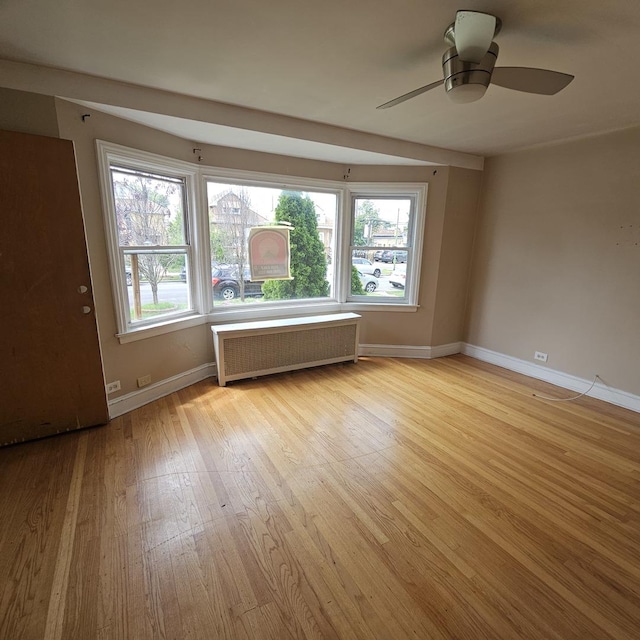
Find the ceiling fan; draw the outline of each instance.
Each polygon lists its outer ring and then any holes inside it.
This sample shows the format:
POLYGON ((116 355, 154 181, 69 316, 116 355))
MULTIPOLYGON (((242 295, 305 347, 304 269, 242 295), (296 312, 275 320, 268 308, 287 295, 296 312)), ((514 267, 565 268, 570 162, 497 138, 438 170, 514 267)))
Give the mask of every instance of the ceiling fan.
POLYGON ((542 95, 553 95, 563 89, 573 80, 574 76, 556 71, 525 67, 494 67, 500 47, 492 40, 500 31, 502 24, 500 19, 492 15, 474 11, 461 10, 457 12, 455 22, 448 26, 444 34, 445 43, 449 45, 442 58, 444 79, 424 86, 396 98, 377 107, 379 109, 385 109, 399 104, 444 84, 448 97, 455 103, 466 103, 476 101, 482 97, 491 83, 510 89, 542 95))

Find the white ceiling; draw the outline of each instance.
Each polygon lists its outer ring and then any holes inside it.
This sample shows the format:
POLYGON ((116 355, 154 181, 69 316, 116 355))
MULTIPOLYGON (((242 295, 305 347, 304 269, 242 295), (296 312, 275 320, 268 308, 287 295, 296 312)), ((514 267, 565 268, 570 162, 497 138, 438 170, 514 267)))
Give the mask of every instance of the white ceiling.
MULTIPOLYGON (((87 1, 65 0, 0 0, 0 58, 78 72, 153 88, 466 153, 488 155, 640 124, 640 84, 634 64, 640 56, 640 2, 636 0, 464 0, 349 0, 216 0, 134 0, 87 1), (460 8, 488 11, 502 18, 503 29, 496 39, 501 48, 497 66, 527 66, 552 69, 576 75, 574 82, 556 96, 542 97, 491 86, 480 102, 456 106, 438 89, 389 110, 375 110, 376 105, 441 77, 442 34, 460 8)), ((229 145, 229 130, 132 111, 127 116, 159 128, 186 127, 192 140, 229 145)), ((288 141, 298 149, 290 154, 338 160, 338 149, 298 143, 305 133, 300 130, 288 141)), ((281 152, 276 138, 245 139, 242 145, 281 152)), ((377 154, 359 161, 386 163, 384 154, 377 154)))

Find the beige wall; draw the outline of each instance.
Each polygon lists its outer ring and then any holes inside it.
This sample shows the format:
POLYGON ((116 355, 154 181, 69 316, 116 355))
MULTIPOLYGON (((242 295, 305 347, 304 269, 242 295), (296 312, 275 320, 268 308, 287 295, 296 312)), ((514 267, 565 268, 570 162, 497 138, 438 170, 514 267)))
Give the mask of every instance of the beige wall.
POLYGON ((39 95, 0 87, 0 129, 53 137, 58 137, 58 128, 55 105, 55 99, 51 96, 39 95))
POLYGON ((477 217, 477 210, 482 178, 481 172, 451 167, 445 207, 446 214, 444 218, 440 244, 440 258, 437 283, 433 292, 434 300, 434 324, 430 344, 439 345, 451 343, 460 340, 464 333, 464 312, 467 300, 471 258, 477 217))
MULTIPOLYGON (((197 144, 60 99, 54 99, 60 137, 73 140, 75 145, 97 315, 106 381, 121 380, 121 395, 135 391, 137 377, 150 374, 155 383, 214 361, 211 335, 208 326, 200 326, 121 345, 116 337, 116 323, 110 280, 96 159, 95 140, 100 139, 190 162, 194 161, 193 146, 200 146, 204 164, 216 166, 341 181, 345 173, 345 165, 197 144), (92 114, 83 121, 81 116, 86 113, 92 114)), ((462 340, 465 295, 470 256, 470 239, 473 233, 480 172, 444 167, 352 166, 350 181, 425 182, 429 184, 422 274, 419 297, 420 308, 414 313, 363 312, 361 343, 389 345, 433 346, 462 340)), ((33 96, 33 108, 41 106, 42 96, 33 96)))
POLYGON ((468 343, 532 362, 535 350, 549 353, 547 367, 590 380, 596 373, 611 387, 640 395, 640 129, 633 129, 540 149, 490 158, 485 166, 481 212, 473 262, 466 339, 468 343))

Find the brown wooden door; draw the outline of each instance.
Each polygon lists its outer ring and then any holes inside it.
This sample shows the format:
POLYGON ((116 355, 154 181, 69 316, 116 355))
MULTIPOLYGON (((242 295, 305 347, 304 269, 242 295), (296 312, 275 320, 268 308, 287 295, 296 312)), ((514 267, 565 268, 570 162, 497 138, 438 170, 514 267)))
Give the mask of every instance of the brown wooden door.
POLYGON ((0 445, 107 422, 108 414, 73 147, 70 141, 11 132, 0 131, 0 445))

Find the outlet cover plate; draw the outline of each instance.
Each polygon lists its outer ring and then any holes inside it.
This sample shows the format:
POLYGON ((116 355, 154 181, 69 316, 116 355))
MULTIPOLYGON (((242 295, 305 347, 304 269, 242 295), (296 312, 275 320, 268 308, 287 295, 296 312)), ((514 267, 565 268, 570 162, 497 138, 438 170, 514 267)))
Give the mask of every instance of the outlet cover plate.
POLYGON ((106 385, 106 393, 109 394, 116 392, 114 391, 118 391, 121 389, 121 385, 119 380, 116 380, 106 385))
POLYGON ((139 388, 141 388, 150 384, 151 384, 151 375, 147 375, 137 378, 137 384, 139 388))

